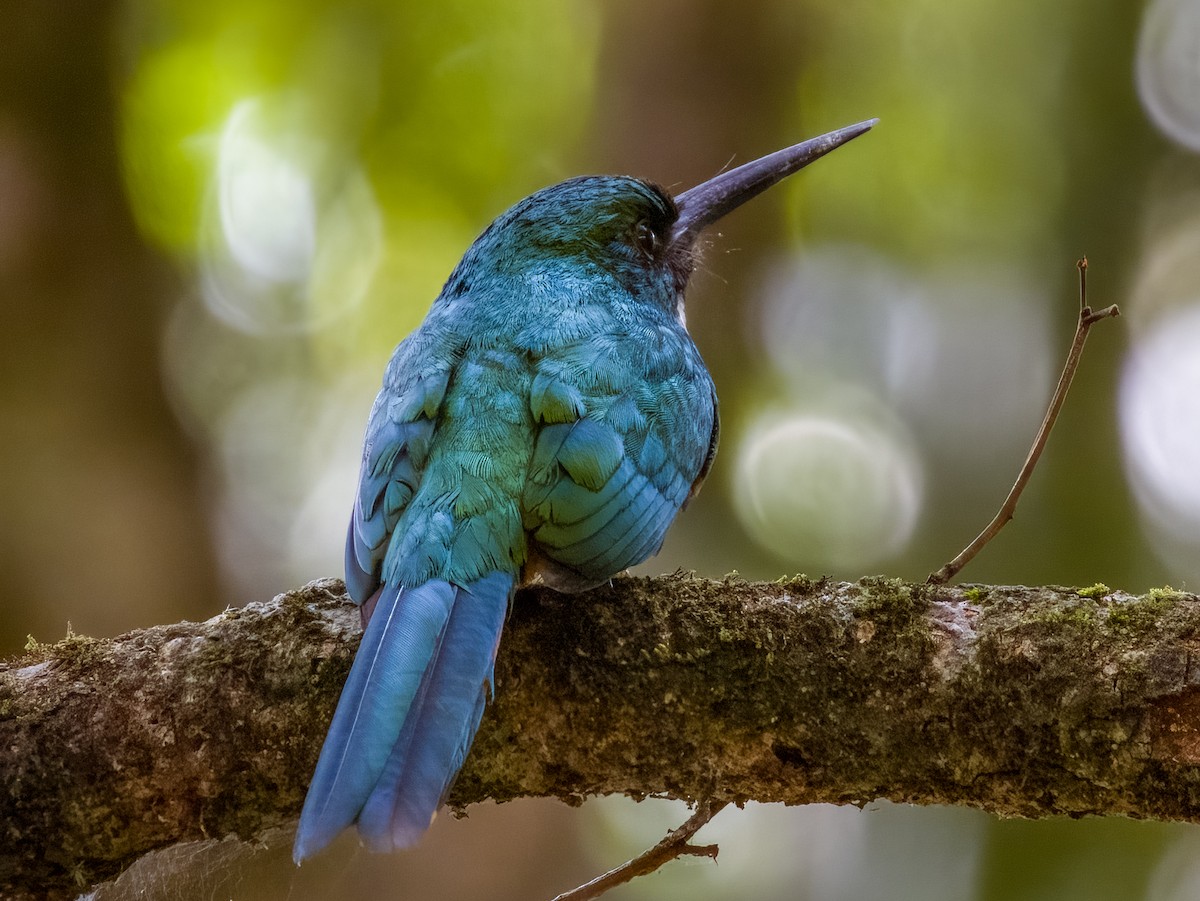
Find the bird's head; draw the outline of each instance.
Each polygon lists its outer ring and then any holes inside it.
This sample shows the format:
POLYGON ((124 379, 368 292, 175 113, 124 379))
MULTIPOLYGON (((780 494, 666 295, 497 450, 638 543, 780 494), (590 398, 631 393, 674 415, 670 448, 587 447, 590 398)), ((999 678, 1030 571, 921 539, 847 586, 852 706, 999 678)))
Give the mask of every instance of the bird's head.
POLYGON ((530 272, 571 271, 583 278, 613 279, 634 296, 672 294, 685 287, 690 269, 690 244, 673 244, 672 230, 679 217, 679 208, 669 193, 651 183, 625 176, 581 176, 543 189, 525 198, 497 219, 475 244, 500 270, 517 275, 530 272))
POLYGON ((837 147, 870 129, 878 120, 870 120, 811 139, 720 174, 676 196, 647 181, 625 176, 580 176, 535 192, 505 212, 479 237, 462 263, 468 267, 486 266, 512 276, 568 270, 583 278, 615 279, 634 299, 656 303, 681 316, 684 292, 695 265, 696 242, 704 229, 743 203, 837 147))

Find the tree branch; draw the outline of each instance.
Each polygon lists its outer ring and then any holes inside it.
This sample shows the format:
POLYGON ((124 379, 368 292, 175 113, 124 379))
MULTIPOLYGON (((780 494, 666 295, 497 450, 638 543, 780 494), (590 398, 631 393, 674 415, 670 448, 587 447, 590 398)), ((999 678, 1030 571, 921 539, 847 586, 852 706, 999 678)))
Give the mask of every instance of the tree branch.
MULTIPOLYGON (((623 579, 581 596, 529 591, 518 596, 500 648, 496 694, 451 800, 458 808, 483 800, 549 795, 574 804, 593 794, 665 795, 697 802, 866 803, 880 796, 901 802, 966 804, 1010 816, 1106 814, 1200 821, 1200 668, 1192 663, 1200 642, 1200 599, 1164 588, 1140 597, 1094 589, 930 587, 872 578, 853 584, 797 579, 773 584, 677 578, 623 579)), ((0 668, 0 897, 65 897, 116 872, 146 851, 201 838, 259 838, 294 821, 357 639, 358 616, 336 581, 326 581, 201 622, 155 627, 106 641, 70 636, 0 668)))

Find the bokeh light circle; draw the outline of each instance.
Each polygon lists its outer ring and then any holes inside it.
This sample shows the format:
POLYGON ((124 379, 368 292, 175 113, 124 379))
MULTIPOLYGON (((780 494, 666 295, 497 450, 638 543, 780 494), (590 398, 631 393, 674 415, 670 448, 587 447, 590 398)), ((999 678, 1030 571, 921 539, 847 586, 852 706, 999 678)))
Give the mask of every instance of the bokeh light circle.
POLYGON ((735 508, 745 529, 758 543, 781 558, 797 564, 837 568, 861 568, 896 555, 906 547, 918 519, 923 499, 923 475, 920 460, 902 426, 882 411, 859 412, 832 408, 767 414, 748 433, 737 452, 735 508))
POLYGON ((1138 336, 1122 373, 1120 395, 1120 424, 1127 468, 1142 515, 1157 529, 1165 530, 1172 539, 1200 546, 1200 352, 1200 298, 1196 302, 1163 313, 1138 336))
POLYGON ((1051 389, 1055 363, 1048 312, 1054 303, 1037 279, 1018 267, 987 259, 965 259, 913 273, 865 247, 825 243, 771 265, 758 293, 753 342, 766 350, 769 363, 802 394, 827 380, 862 386, 880 398, 919 435, 925 453, 977 471, 1022 454, 1051 389))
POLYGON ((305 125, 302 104, 251 98, 235 103, 223 127, 217 145, 216 164, 200 229, 200 288, 205 304, 219 319, 240 331, 256 335, 297 333, 322 328, 354 309, 366 295, 383 251, 382 216, 369 183, 357 163, 340 155, 334 146, 305 125))
POLYGON ((1151 0, 1144 13, 1136 56, 1136 78, 1139 97, 1151 120, 1169 138, 1194 151, 1200 152, 1200 4, 1193 0, 1151 0))

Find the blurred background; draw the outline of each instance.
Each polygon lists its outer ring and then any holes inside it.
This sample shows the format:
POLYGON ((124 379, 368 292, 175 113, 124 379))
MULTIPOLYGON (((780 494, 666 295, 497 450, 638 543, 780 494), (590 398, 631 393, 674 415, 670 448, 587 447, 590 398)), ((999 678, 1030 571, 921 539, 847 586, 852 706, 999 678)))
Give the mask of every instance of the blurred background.
MULTIPOLYGON (((636 3, 631 0, 459 0, 433 4, 402 0, 10 0, 0 8, 0 430, 0 655, 74 631, 97 635, 212 614, 341 571, 341 549, 363 426, 390 350, 421 318, 464 248, 495 215, 533 189, 586 171, 638 174, 678 191, 734 164, 836 127, 879 115, 878 129, 727 218, 690 290, 689 324, 720 388, 725 433, 711 481, 644 570, 771 578, 787 573, 922 577, 958 551, 991 518, 1023 459, 1065 355, 1077 314, 1076 257, 1089 254, 1091 305, 1120 304, 1124 316, 1094 328, 1072 395, 1014 521, 963 575, 980 582, 1196 587, 1200 569, 1200 1, 1000 2, 789 0, 636 3)), ((1194 827, 1118 820, 1002 822, 975 811, 879 805, 867 807, 726 810, 700 837, 722 842, 720 864, 688 859, 610 898, 916 899, 1185 899, 1200 895, 1200 832, 1194 827)), ((127 896, 189 898, 548 898, 642 850, 686 816, 678 803, 593 800, 579 810, 540 801, 477 808, 467 820, 440 819, 419 852, 378 858, 358 850, 352 836, 296 872, 285 839, 270 848, 185 849, 130 879, 127 896)))

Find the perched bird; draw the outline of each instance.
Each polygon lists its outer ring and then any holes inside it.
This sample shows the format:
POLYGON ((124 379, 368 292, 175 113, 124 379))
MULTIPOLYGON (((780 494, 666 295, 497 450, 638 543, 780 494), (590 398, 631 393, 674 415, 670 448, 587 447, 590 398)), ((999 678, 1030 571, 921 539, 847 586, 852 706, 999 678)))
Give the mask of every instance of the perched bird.
POLYGON ((645 180, 603 176, 575 178, 534 193, 498 217, 467 250, 423 322, 394 352, 369 419, 346 547, 346 589, 361 609, 365 632, 328 732, 301 815, 293 853, 297 863, 316 853, 353 822, 372 851, 411 846, 425 832, 465 758, 483 714, 505 617, 515 588, 536 583, 571 592, 594 586, 656 553, 672 520, 699 488, 714 459, 719 434, 715 385, 685 327, 684 298, 701 230, 744 202, 875 124, 871 120, 815 138, 723 173, 675 197, 645 180))

